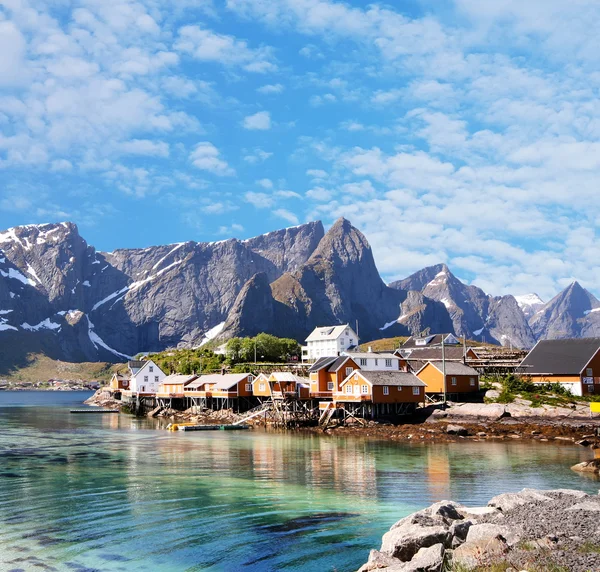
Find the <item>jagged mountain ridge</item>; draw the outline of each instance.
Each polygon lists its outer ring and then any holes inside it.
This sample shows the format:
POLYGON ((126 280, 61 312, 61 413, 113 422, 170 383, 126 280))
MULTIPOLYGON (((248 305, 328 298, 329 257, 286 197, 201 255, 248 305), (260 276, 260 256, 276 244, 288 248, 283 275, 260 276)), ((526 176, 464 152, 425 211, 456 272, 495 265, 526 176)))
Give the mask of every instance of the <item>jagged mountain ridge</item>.
POLYGON ((600 302, 576 283, 527 318, 522 298, 489 296, 476 286, 464 284, 443 264, 425 268, 403 280, 386 285, 379 275, 367 239, 345 219, 340 219, 325 233, 322 223, 318 221, 244 240, 231 239, 213 243, 188 242, 137 249, 120 249, 110 253, 98 252, 81 237, 75 224, 67 223, 22 226, 0 232, 0 343, 0 362, 10 362, 32 350, 70 361, 119 360, 142 351, 152 351, 179 345, 194 346, 209 337, 253 334, 263 330, 301 340, 317 325, 358 321, 361 339, 444 331, 485 341, 528 347, 543 337, 600 335, 600 302))

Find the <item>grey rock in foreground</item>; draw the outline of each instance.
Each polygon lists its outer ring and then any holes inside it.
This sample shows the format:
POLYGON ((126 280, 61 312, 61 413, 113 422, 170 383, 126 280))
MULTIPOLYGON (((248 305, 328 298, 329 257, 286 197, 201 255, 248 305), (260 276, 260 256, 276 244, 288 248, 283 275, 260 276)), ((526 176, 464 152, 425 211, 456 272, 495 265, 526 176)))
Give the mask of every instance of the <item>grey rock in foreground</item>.
POLYGON ((443 570, 485 570, 494 565, 505 565, 516 570, 542 571, 550 569, 583 572, 600 569, 600 496, 589 495, 581 491, 564 489, 544 491, 525 489, 518 493, 505 493, 492 498, 486 507, 469 507, 450 501, 442 501, 400 520, 384 535, 380 550, 372 550, 367 561, 358 572, 382 571, 393 572, 431 572, 443 570))

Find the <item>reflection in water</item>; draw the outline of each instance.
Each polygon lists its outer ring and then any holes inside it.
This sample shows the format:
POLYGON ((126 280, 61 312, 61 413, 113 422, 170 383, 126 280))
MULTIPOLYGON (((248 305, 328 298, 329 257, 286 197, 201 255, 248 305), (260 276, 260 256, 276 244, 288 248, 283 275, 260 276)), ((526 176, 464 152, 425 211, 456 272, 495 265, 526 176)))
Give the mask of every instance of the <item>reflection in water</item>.
POLYGON ((444 497, 472 504, 484 503, 496 493, 526 487, 578 487, 594 493, 599 485, 568 470, 590 453, 571 446, 505 442, 438 444, 399 444, 291 433, 246 432, 172 433, 157 430, 155 421, 120 415, 68 415, 68 406, 4 408, 0 405, 0 569, 37 569, 48 565, 56 569, 192 571, 353 570, 365 561, 368 550, 379 545, 381 536, 396 519, 444 497))

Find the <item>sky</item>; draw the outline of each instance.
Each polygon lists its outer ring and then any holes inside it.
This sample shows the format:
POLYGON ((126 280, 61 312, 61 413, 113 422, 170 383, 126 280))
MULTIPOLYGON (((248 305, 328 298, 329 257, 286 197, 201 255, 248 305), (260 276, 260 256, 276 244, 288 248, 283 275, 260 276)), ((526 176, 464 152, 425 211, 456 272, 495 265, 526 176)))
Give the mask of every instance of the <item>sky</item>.
POLYGON ((390 282, 428 265, 445 262, 456 275, 494 295, 535 292, 547 300, 575 279, 598 295, 600 291, 599 237, 600 197, 600 73, 597 62, 600 51, 600 3, 596 0, 401 0, 387 3, 315 0, 0 0, 0 229, 27 223, 74 221, 88 242, 100 250, 178 242, 244 238, 320 218, 326 227, 343 215, 369 239, 381 275, 390 282))

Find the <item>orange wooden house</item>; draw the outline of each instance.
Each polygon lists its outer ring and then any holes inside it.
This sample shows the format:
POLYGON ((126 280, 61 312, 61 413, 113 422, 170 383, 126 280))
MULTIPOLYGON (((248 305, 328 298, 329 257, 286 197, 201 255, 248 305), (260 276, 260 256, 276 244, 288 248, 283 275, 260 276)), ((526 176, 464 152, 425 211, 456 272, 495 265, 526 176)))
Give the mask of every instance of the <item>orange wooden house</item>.
POLYGON ((425 383, 412 373, 397 371, 373 371, 355 370, 342 382, 339 390, 334 393, 334 402, 343 404, 345 408, 355 411, 366 413, 373 417, 384 414, 405 414, 414 412, 418 403, 425 403, 425 383), (367 409, 351 407, 352 404, 368 405, 367 409))
POLYGON ((587 395, 600 394, 600 338, 584 338, 580 339, 544 340, 538 342, 522 362, 518 371, 534 383, 559 383, 574 395, 583 396, 587 395))
POLYGON ((184 398, 184 388, 193 381, 197 379, 198 375, 189 375, 171 374, 164 379, 159 386, 156 396, 158 398, 184 398))
POLYGON ((479 391, 479 375, 478 371, 460 362, 453 362, 429 361, 420 370, 416 372, 416 376, 427 385, 426 394, 441 394, 445 392, 446 394, 469 393, 479 391), (444 367, 445 369, 445 379, 444 376, 444 367))
POLYGON ((263 398, 282 399, 286 397, 292 397, 302 399, 310 399, 308 380, 300 377, 290 372, 273 372, 268 376, 261 374, 252 381, 253 395, 261 399, 263 398))
POLYGON ((309 368, 310 392, 311 398, 332 399, 334 392, 339 391, 342 382, 355 370, 360 369, 356 362, 350 356, 340 356, 336 357, 321 357, 309 368))
POLYGON ((254 376, 249 373, 225 373, 221 374, 214 374, 202 375, 184 386, 184 397, 189 398, 192 405, 204 407, 210 405, 217 409, 226 408, 232 408, 237 411, 243 411, 254 405, 252 387, 254 376))

